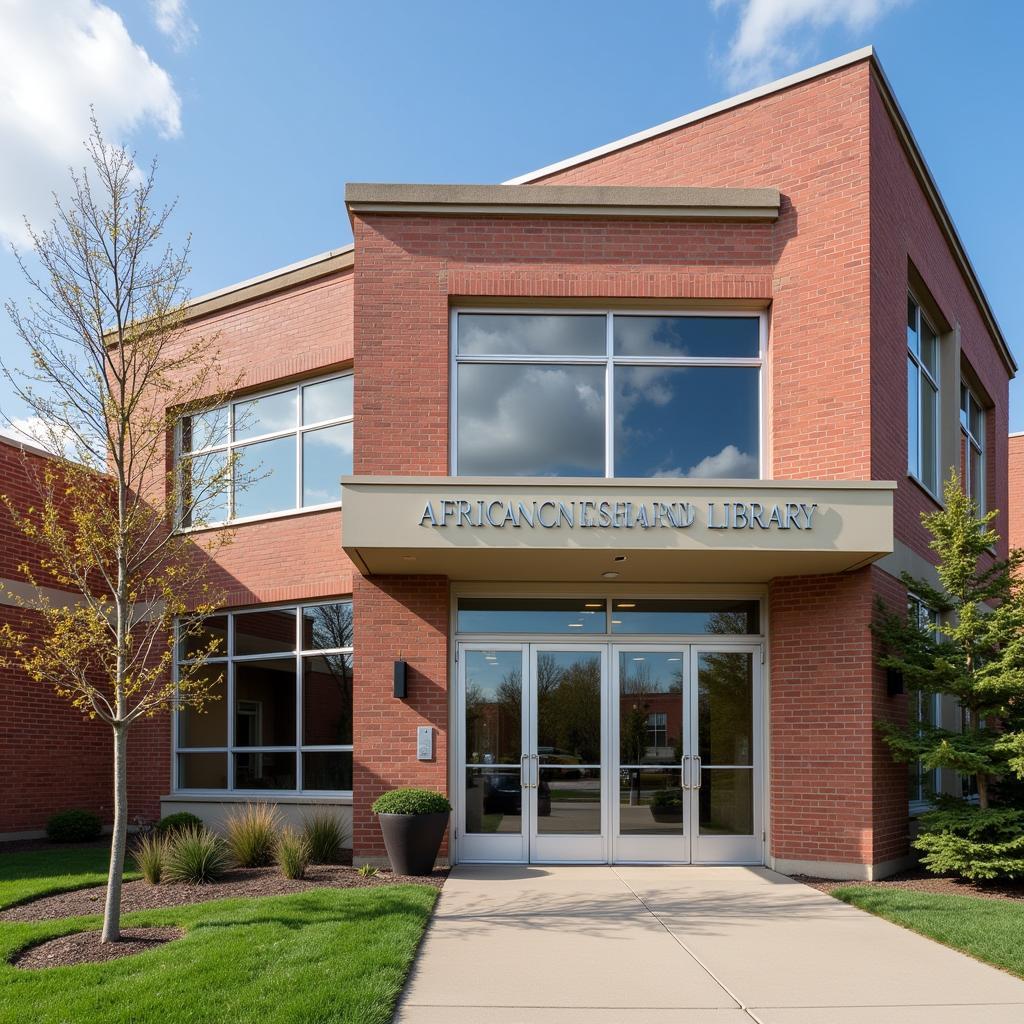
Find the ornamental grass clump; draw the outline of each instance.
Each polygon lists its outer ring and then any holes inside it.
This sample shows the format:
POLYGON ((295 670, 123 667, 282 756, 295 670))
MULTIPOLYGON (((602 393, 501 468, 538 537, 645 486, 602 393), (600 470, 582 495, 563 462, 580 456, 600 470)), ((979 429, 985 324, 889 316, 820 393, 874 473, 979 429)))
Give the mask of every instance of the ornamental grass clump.
POLYGON ((308 842, 304 834, 298 832, 290 827, 286 827, 278 836, 276 848, 276 859, 282 873, 286 878, 294 880, 304 878, 310 862, 310 850, 308 842))
POLYGON ((230 855, 223 840, 209 829, 187 826, 174 834, 169 841, 163 865, 162 877, 171 882, 202 884, 217 881, 225 874, 230 862, 230 855))
POLYGON ((146 882, 152 885, 158 885, 161 880, 167 855, 169 842, 168 838, 158 833, 151 833, 142 836, 137 842, 133 851, 133 859, 146 882))
POLYGON ((259 803, 255 804, 249 803, 241 810, 233 812, 225 821, 226 843, 234 860, 240 867, 259 867, 273 864, 281 825, 280 816, 276 805, 259 803))
POLYGON ((310 862, 318 864, 335 864, 340 862, 342 848, 346 845, 348 838, 347 830, 336 816, 328 812, 319 812, 306 819, 303 824, 303 835, 309 848, 310 862))
POLYGON ((451 812, 451 804, 444 795, 421 788, 407 787, 392 790, 381 795, 372 805, 372 812, 378 814, 424 815, 451 812))

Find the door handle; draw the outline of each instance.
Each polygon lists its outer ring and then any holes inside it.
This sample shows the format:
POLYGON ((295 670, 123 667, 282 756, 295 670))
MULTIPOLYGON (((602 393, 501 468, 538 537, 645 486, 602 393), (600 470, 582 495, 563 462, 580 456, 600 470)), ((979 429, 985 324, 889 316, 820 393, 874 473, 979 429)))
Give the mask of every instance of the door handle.
POLYGON ((521 754, 520 762, 521 782, 521 788, 529 788, 528 763, 529 754, 521 754))
POLYGON ((695 762, 696 782, 692 784, 692 788, 698 790, 701 788, 702 776, 702 762, 699 754, 692 755, 695 762))
POLYGON ((532 781, 532 788, 537 789, 539 786, 539 776, 540 772, 539 755, 532 753, 531 757, 534 767, 532 781))
POLYGON ((690 790, 688 766, 690 755, 683 755, 681 762, 681 788, 684 790, 690 790))

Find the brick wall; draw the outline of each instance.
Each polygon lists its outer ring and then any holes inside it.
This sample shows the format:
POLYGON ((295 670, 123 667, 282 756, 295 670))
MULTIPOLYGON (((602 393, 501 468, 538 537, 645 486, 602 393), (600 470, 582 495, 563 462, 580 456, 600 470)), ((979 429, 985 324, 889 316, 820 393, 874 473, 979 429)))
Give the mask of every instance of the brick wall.
MULTIPOLYGON (((874 596, 893 579, 877 569, 867 568, 847 575, 777 578, 770 586, 770 757, 771 853, 780 859, 875 864, 907 854, 905 770, 893 764, 875 729, 876 717, 905 714, 905 698, 888 698, 883 674, 874 665, 874 642, 869 627, 874 596)), ((887 593, 896 602, 901 597, 887 593)))
MULTIPOLYGON (((109 826, 113 819, 112 731, 100 719, 91 720, 48 687, 28 680, 14 665, 0 666, 0 697, 4 703, 0 721, 0 835, 40 831, 53 813, 74 807, 93 811, 109 826)), ((150 820, 158 816, 158 795, 166 790, 169 770, 169 748, 166 718, 156 718, 138 723, 129 734, 129 817, 150 820)), ((22 511, 40 504, 42 474, 53 461, 0 438, 0 490, 22 511)), ((60 590, 53 579, 40 572, 41 549, 30 543, 14 526, 6 507, 0 510, 0 581, 25 582, 20 566, 28 563, 40 584, 60 590)), ((39 615, 16 605, 0 594, 0 619, 27 635, 31 642, 45 643, 47 638, 39 615)))
POLYGON ((1009 546, 1013 548, 1024 547, 1024 433, 1008 437, 1008 538, 1009 546))
MULTIPOLYGON (((862 479, 870 477, 872 439, 866 399, 869 389, 868 63, 863 62, 553 174, 540 182, 545 184, 753 187, 778 187, 783 196, 780 217, 771 230, 771 328, 769 366, 772 476, 779 479, 862 479)), ((724 286, 704 294, 726 297, 736 294, 724 286)))
MULTIPOLYGON (((906 302, 909 266, 914 266, 948 324, 960 327, 961 362, 977 376, 991 406, 986 425, 987 508, 1007 510, 1008 371, 984 322, 901 145, 874 79, 870 87, 871 161, 871 355, 872 477, 900 481, 894 504, 894 535, 930 561, 934 560, 919 514, 936 510, 938 504, 907 475, 906 302)), ((1005 552, 1006 520, 1003 515, 993 524, 1003 538, 1000 549, 1005 552)), ((943 479, 948 475, 949 465, 940 467, 943 479)))
MULTIPOLYGON (((355 649, 354 666, 354 760, 353 851, 356 858, 377 858, 385 855, 379 826, 369 807, 381 792, 397 786, 418 786, 447 793, 448 663, 448 580, 428 576, 356 577, 353 598, 355 649), (433 761, 421 762, 416 759, 416 728, 428 725, 435 729, 433 761), (393 698, 393 661, 407 661, 407 700, 393 698)), ((447 857, 447 838, 440 856, 447 857)))

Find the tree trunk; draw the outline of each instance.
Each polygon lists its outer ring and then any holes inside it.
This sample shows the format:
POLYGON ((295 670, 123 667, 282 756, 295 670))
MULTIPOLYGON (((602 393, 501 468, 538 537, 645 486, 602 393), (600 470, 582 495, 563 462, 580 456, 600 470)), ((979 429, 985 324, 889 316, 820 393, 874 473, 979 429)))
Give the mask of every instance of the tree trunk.
POLYGON ((114 942, 120 940, 120 925, 122 878, 125 860, 127 836, 127 805, 126 728, 125 724, 115 724, 114 729, 114 816, 109 873, 101 943, 114 942))
POLYGON ((988 778, 986 773, 978 773, 976 777, 978 790, 979 806, 982 809, 986 809, 989 807, 988 784, 988 778))

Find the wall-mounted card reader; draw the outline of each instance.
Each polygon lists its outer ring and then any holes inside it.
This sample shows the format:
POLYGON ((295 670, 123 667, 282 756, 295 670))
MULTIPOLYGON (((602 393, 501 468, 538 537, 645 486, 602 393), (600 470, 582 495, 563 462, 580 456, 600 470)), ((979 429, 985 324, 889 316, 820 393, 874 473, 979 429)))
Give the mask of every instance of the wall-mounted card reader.
POLYGON ((417 727, 417 759, 423 761, 428 761, 433 759, 433 728, 429 726, 417 727))

